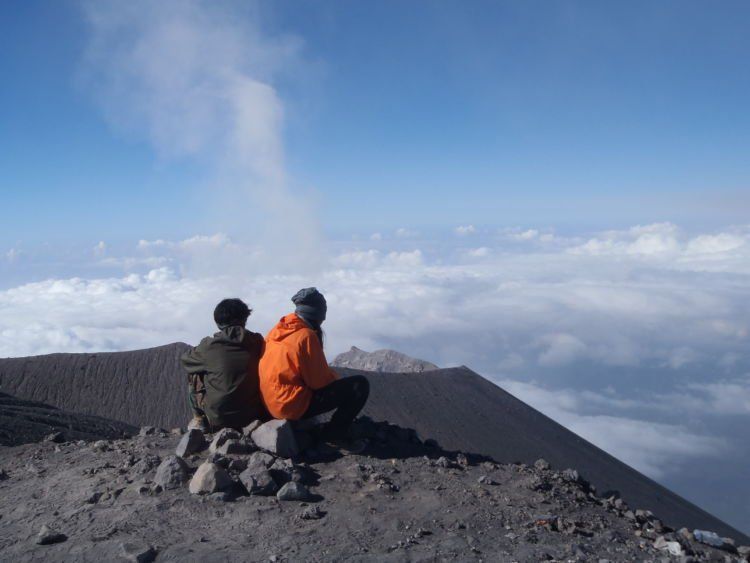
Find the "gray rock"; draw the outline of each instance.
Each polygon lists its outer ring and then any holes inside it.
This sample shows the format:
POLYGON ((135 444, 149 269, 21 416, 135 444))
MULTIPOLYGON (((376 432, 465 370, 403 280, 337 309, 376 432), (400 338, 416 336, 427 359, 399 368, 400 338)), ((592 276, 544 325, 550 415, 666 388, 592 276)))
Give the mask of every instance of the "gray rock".
POLYGON ((231 460, 218 452, 214 452, 207 457, 207 461, 215 464, 227 470, 231 461, 231 460))
POLYGON ((267 453, 263 452, 254 452, 248 459, 247 468, 261 468, 266 469, 272 466, 276 459, 275 457, 267 453))
POLYGON ((110 444, 105 440, 97 440, 91 444, 91 449, 95 451, 102 451, 102 452, 111 450, 110 444))
POLYGON ((242 437, 240 433, 230 428, 224 428, 215 434, 211 443, 209 447, 209 452, 213 453, 217 452, 220 446, 222 446, 226 441, 231 439, 238 440, 242 437))
POLYGON ((148 473, 158 466, 161 462, 161 458, 158 456, 150 454, 147 454, 132 466, 132 471, 139 474, 144 474, 148 473))
POLYGON ((284 458, 276 458, 269 468, 269 469, 287 472, 291 472, 294 468, 294 464, 288 459, 284 458))
POLYGON ((199 466, 189 484, 189 491, 193 494, 209 494, 228 489, 233 484, 228 472, 214 463, 206 462, 199 466))
POLYGON ((157 433, 157 429, 155 427, 151 426, 144 426, 140 428, 138 435, 138 436, 142 437, 154 435, 157 433))
POLYGON ((222 445, 217 448, 216 452, 222 455, 227 455, 234 454, 239 455, 249 453, 249 447, 245 442, 238 439, 228 439, 222 445))
POLYGON ((211 494, 207 496, 208 500, 219 502, 227 502, 231 500, 231 496, 228 492, 224 491, 220 491, 211 494))
POLYGON ((239 479, 249 494, 254 495, 269 496, 277 492, 279 488, 278 485, 268 470, 255 467, 257 468, 248 468, 239 475, 239 479))
POLYGON ((231 471, 239 473, 247 469, 248 464, 247 459, 243 458, 235 458, 230 461, 228 468, 231 471))
POLYGON ((300 511, 299 518, 303 520, 316 520, 320 519, 324 517, 326 513, 316 506, 310 506, 300 511))
POLYGON ((653 514, 650 510, 638 509, 635 512, 636 519, 640 523, 646 523, 653 518, 653 514))
POLYGON ((40 531, 36 537, 35 542, 40 545, 49 545, 64 542, 69 538, 65 534, 49 529, 47 525, 43 525, 40 531))
POLYGON ((189 429, 182 437, 176 449, 176 455, 177 455, 183 458, 189 455, 203 451, 208 445, 203 432, 198 429, 189 429))
POLYGON ((282 420, 272 420, 263 424, 255 430, 251 434, 253 440, 258 447, 283 457, 292 457, 298 455, 299 450, 290 421, 282 420))
POLYGON ((263 424, 261 420, 255 420, 243 428, 242 433, 244 436, 249 437, 251 436, 253 432, 263 424))
POLYGON ((709 545, 713 547, 722 548, 725 546, 725 540, 717 535, 715 532, 703 530, 695 529, 693 533, 695 540, 706 545, 709 545))
POLYGON ((4 469, 0 469, 0 481, 3 481, 9 479, 9 475, 4 469))
POLYGON ((750 546, 748 546, 742 545, 744 546, 739 546, 737 549, 739 555, 745 558, 749 558, 747 557, 750 556, 750 546))
POLYGON ((537 470, 549 470, 551 467, 550 463, 548 462, 544 459, 539 459, 535 461, 534 466, 537 470))
POLYGON ((189 468, 183 459, 178 456, 169 456, 161 463, 157 469, 154 479, 155 484, 159 485, 164 489, 172 489, 181 487, 187 481, 189 468))
POLYGON ((446 468, 450 468, 455 466, 454 463, 444 456, 440 456, 435 462, 435 465, 439 467, 446 468))
POLYGON ((122 557, 128 561, 132 561, 138 563, 150 563, 155 560, 158 552, 151 546, 136 543, 126 542, 122 542, 120 545, 120 550, 122 557))
POLYGON ((304 501, 309 499, 311 495, 306 486, 294 481, 290 481, 283 486, 277 493, 276 495, 279 500, 288 501, 304 501))
POLYGON ((103 495, 103 493, 99 491, 94 491, 89 494, 85 500, 86 505, 87 504, 95 504, 99 502, 103 495))
POLYGON ((61 432, 55 432, 50 434, 45 437, 45 441, 56 443, 62 443, 66 441, 65 438, 64 434, 61 432))
POLYGON ((577 470, 570 468, 566 468, 561 474, 563 480, 570 482, 577 483, 580 481, 580 476, 577 470))
POLYGON ((654 542, 654 548, 659 550, 668 552, 670 555, 677 556, 681 556, 685 554, 680 543, 676 541, 669 541, 663 536, 659 536, 654 542))

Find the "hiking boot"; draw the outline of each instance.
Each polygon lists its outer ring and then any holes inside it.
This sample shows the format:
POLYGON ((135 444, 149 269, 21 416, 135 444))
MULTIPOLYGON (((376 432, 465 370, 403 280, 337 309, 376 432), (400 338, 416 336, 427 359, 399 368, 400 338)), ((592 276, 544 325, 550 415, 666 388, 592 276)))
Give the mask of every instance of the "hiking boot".
POLYGON ((368 446, 366 440, 360 439, 351 440, 344 439, 340 440, 330 440, 325 442, 325 445, 333 448, 344 455, 355 455, 363 453, 368 446))
POLYGON ((187 426, 187 430, 196 429, 200 430, 206 433, 209 429, 209 425, 207 420, 205 416, 194 416, 187 426))

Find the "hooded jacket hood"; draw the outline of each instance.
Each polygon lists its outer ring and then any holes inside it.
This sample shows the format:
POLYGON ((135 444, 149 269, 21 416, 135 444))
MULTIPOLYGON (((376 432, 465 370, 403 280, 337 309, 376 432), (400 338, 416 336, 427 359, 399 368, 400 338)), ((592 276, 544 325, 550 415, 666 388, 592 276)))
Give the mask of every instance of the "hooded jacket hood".
POLYGON ((269 332, 266 338, 267 341, 271 341, 280 342, 299 331, 307 329, 312 331, 311 327, 301 318, 295 313, 291 313, 281 318, 277 325, 269 332))

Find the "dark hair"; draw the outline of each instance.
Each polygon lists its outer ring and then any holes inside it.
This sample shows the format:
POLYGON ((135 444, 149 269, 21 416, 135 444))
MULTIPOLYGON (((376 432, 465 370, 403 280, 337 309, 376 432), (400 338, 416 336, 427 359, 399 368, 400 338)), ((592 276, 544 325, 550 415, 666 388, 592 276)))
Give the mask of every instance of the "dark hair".
POLYGON ((229 326, 235 326, 237 325, 244 326, 252 311, 243 301, 237 298, 229 298, 221 301, 216 307, 214 311, 214 319, 219 328, 223 328, 229 326))

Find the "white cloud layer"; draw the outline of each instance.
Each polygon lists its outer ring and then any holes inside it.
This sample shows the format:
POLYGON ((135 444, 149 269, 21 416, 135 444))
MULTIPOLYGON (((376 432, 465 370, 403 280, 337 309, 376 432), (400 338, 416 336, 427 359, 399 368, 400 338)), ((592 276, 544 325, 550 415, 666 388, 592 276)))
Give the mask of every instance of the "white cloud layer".
MULTIPOLYGON (((730 448, 728 441, 720 437, 698 433, 680 424, 669 424, 637 419, 622 413, 630 407, 639 406, 637 402, 607 395, 570 389, 547 389, 537 384, 502 379, 499 384, 512 394, 536 408, 576 433, 653 478, 661 479, 669 469, 673 470, 680 464, 707 457, 714 458, 727 454, 730 448)), ((680 408, 680 403, 669 403, 671 409, 680 408)))
POLYGON ((750 416, 750 227, 735 227, 716 233, 687 234, 667 223, 578 237, 526 235, 478 234, 471 241, 482 246, 465 248, 457 236, 435 241, 402 238, 352 243, 329 259, 317 275, 226 270, 226 263, 252 261, 260 251, 226 235, 197 236, 181 241, 140 241, 127 253, 108 252, 94 260, 112 275, 51 279, 0 290, 0 356, 20 356, 62 351, 122 350, 152 346, 178 340, 194 343, 212 330, 212 306, 227 295, 245 298, 255 310, 250 326, 263 333, 292 308, 289 298, 300 287, 316 285, 328 296, 327 351, 330 356, 355 345, 365 349, 392 348, 444 365, 468 365, 593 442, 653 477, 667 478, 688 462, 732 456, 750 460, 750 449, 739 437, 750 416))

